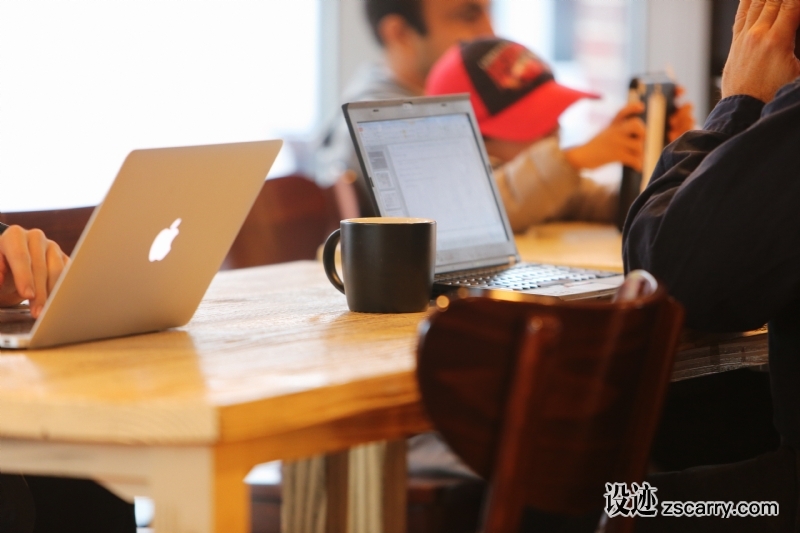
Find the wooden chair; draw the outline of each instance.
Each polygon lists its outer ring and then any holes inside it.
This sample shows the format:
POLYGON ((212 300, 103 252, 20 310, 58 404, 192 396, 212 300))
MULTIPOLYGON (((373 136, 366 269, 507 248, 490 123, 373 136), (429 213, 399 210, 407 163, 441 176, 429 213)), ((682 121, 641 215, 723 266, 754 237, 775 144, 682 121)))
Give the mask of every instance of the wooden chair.
MULTIPOLYGON (((438 300, 440 308, 422 324, 418 353, 417 375, 424 405, 436 429, 467 465, 490 482, 483 513, 483 530, 487 533, 548 532, 594 532, 602 515, 607 482, 640 483, 644 478, 649 450, 668 383, 683 316, 681 307, 642 276, 635 276, 625 283, 620 299, 614 303, 573 302, 491 291, 484 297, 458 297, 438 300)), ((611 519, 608 530, 632 531, 633 519, 611 519)))
POLYGON ((38 228, 42 230, 48 238, 58 243, 65 254, 70 255, 94 210, 93 206, 42 211, 14 212, 0 214, 0 222, 10 225, 18 225, 28 229, 38 228))
POLYGON ((338 227, 340 219, 350 216, 342 206, 349 200, 345 188, 348 184, 338 184, 328 189, 323 189, 309 179, 299 174, 266 180, 264 185, 233 244, 223 265, 223 269, 241 268, 306 259, 314 259, 318 248, 332 231, 338 227))

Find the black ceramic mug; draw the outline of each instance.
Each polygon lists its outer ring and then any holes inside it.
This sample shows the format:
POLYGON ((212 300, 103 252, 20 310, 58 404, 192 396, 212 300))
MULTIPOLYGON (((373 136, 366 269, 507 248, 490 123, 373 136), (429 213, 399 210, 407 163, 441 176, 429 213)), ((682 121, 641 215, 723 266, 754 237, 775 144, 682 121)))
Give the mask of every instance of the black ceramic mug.
POLYGON ((339 228, 329 236, 324 246, 323 263, 327 275, 332 284, 346 296, 349 309, 357 312, 378 313, 404 313, 425 311, 431 297, 436 255, 436 222, 430 219, 415 218, 376 217, 341 220, 339 228), (343 276, 344 281, 338 276, 334 260, 336 247, 340 240, 343 276))

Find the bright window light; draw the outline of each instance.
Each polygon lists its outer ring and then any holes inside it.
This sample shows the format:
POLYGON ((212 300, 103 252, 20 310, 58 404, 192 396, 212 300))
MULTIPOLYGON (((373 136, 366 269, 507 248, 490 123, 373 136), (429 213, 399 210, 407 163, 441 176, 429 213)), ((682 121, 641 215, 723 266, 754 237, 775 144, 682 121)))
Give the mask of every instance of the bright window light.
POLYGON ((0 211, 45 209, 99 204, 127 154, 133 149, 141 148, 231 142, 310 135, 318 116, 319 0, 105 0, 28 0, 0 2, 0 211))
MULTIPOLYGON (((557 81, 570 87, 595 92, 603 97, 599 100, 582 100, 569 107, 560 117, 562 145, 566 147, 583 144, 605 127, 626 102, 630 77, 628 57, 629 52, 628 33, 629 16, 627 0, 493 0, 494 26, 497 34, 523 44, 531 49, 551 66, 557 81)), ((621 165, 611 164, 596 170, 582 173, 601 181, 611 183, 617 182, 621 174, 621 165)))

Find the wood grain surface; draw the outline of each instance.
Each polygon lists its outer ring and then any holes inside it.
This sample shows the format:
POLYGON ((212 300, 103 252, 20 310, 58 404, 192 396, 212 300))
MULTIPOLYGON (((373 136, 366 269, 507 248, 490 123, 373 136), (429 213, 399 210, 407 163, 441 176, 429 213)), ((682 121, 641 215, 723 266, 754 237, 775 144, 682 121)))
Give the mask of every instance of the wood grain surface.
POLYGON ((524 261, 542 263, 567 265, 583 268, 606 270, 616 272, 622 272, 622 237, 616 227, 589 223, 568 222, 547 224, 530 228, 527 232, 516 237, 516 241, 519 253, 524 261))
MULTIPOLYGON (((582 222, 549 223, 531 228, 527 233, 517 236, 516 241, 519 252, 524 261, 561 264, 583 268, 599 269, 617 272, 623 271, 621 234, 615 227, 582 222)), ((755 367, 766 365, 768 360, 767 332, 765 327, 749 332, 710 335, 705 333, 685 332, 675 360, 672 379, 676 381, 746 367, 755 367)))
POLYGON ((765 325, 760 329, 747 332, 723 334, 710 334, 687 331, 683 334, 673 369, 672 380, 677 381, 747 367, 763 367, 768 364, 768 346, 767 329, 765 325))
POLYGON ((10 437, 126 443, 207 443, 244 440, 297 431, 356 415, 416 404, 418 396, 412 375, 417 324, 425 314, 367 315, 349 312, 344 297, 329 284, 319 263, 308 261, 219 273, 195 316, 184 329, 36 351, 0 351, 0 436, 10 437))
MULTIPOLYGON (((343 296, 329 284, 319 262, 305 261, 218 273, 193 320, 184 328, 152 334, 32 351, 0 351, 0 437, 125 444, 209 444, 254 441, 271 444, 259 460, 281 457, 299 457, 343 449, 359 442, 398 437, 430 427, 419 405, 419 394, 413 373, 417 326, 426 313, 382 315, 350 313, 343 296)), ((578 225, 549 225, 518 239, 523 258, 593 268, 620 269, 618 236, 611 227, 578 225)), ((765 331, 709 338, 686 336, 678 355, 673 380, 767 362, 765 331)))

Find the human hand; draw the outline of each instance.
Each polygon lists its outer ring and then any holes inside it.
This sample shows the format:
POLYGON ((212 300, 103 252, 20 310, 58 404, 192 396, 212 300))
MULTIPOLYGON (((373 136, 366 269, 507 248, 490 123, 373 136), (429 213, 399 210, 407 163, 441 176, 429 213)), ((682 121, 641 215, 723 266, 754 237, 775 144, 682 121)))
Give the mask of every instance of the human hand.
POLYGON ((722 78, 722 98, 734 95, 748 95, 765 102, 771 102, 779 88, 800 75, 800 63, 794 53, 795 34, 800 22, 800 0, 740 0, 733 29, 733 40, 722 78))
MULTIPOLYGON (((677 107, 676 111, 669 117, 669 125, 668 138, 669 142, 673 142, 684 133, 694 128, 695 124, 695 119, 693 113, 693 105, 690 103, 685 103, 677 107)), ((681 97, 685 91, 681 86, 676 86, 676 99, 681 97)))
POLYGON ((640 172, 643 164, 645 125, 639 116, 644 110, 644 105, 640 103, 630 103, 621 109, 609 125, 586 144, 564 151, 568 161, 575 169, 593 169, 608 163, 619 162, 640 172))
POLYGON ((0 236, 0 306, 13 306, 26 299, 30 300, 31 315, 38 318, 48 296, 69 260, 56 243, 47 239, 42 231, 37 229, 28 230, 12 225, 0 236))

